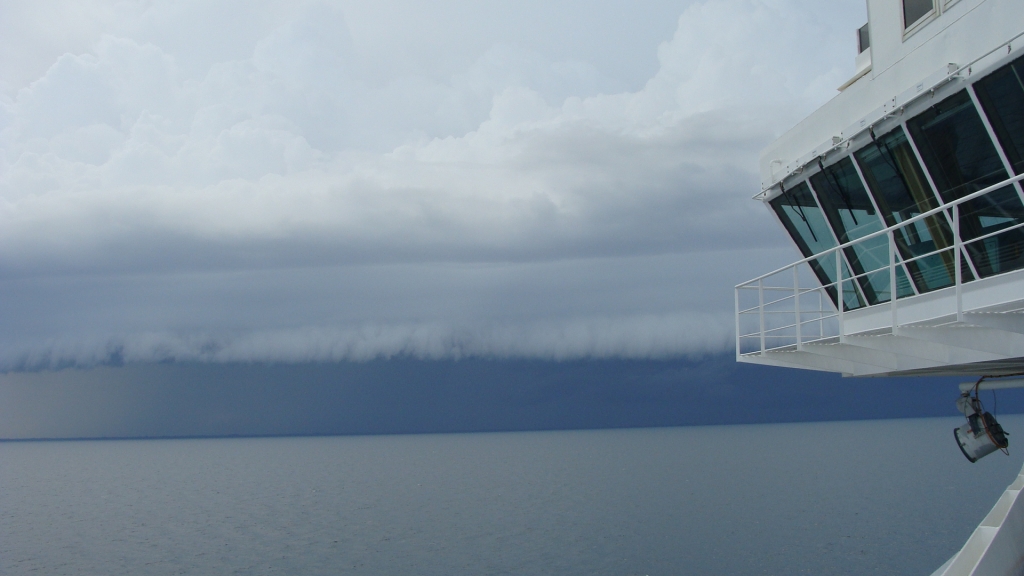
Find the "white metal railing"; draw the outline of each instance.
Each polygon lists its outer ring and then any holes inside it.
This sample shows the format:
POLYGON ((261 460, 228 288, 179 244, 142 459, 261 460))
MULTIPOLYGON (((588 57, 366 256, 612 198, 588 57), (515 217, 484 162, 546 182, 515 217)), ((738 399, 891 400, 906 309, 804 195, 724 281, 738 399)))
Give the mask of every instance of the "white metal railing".
POLYGON ((843 341, 843 316, 851 310, 850 306, 837 306, 831 291, 841 303, 846 296, 857 300, 859 308, 876 308, 887 305, 891 310, 891 326, 897 326, 897 301, 917 295, 907 264, 938 255, 952 260, 954 271, 952 283, 943 288, 954 288, 956 320, 963 320, 962 283, 963 247, 1024 226, 1024 221, 963 242, 960 233, 959 218, 961 205, 1006 187, 1024 179, 1023 173, 881 230, 821 252, 735 286, 735 328, 737 357, 775 350, 796 350, 803 344, 814 342, 843 341), (944 212, 950 212, 953 243, 910 258, 897 258, 896 233, 904 228, 944 212), (844 250, 883 236, 888 239, 888 264, 855 274, 845 263, 844 250), (880 292, 876 303, 871 303, 859 295, 861 283, 888 272, 888 293, 880 292), (822 285, 811 266, 817 266, 834 281, 822 285), (899 293, 901 275, 905 278, 906 286, 903 293, 899 293))

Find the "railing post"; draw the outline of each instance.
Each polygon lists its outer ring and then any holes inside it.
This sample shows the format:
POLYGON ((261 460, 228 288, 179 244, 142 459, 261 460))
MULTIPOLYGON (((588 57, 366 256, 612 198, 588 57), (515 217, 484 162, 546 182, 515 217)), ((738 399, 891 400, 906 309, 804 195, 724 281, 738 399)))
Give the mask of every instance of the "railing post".
POLYGON ((738 361, 742 352, 741 347, 741 337, 740 306, 740 287, 736 287, 734 290, 735 308, 735 333, 736 355, 738 361))
POLYGON ((825 337, 824 324, 824 317, 826 313, 826 308, 823 302, 828 299, 827 291, 823 286, 817 290, 818 302, 818 316, 819 326, 818 339, 821 339, 825 337))
POLYGON ((762 355, 765 353, 765 327, 764 304, 764 300, 763 279, 759 279, 758 284, 760 327, 760 351, 762 355))
POLYGON ((959 204, 954 204, 952 211, 955 257, 955 274, 956 316, 958 324, 964 321, 963 313, 962 292, 962 267, 961 263, 962 255, 962 242, 960 234, 959 213, 959 204))
POLYGON ((842 266, 841 249, 835 248, 836 264, 836 275, 838 322, 838 337, 841 344, 844 339, 844 327, 843 323, 844 307, 844 288, 842 274, 842 266))
POLYGON ((798 351, 800 349, 802 342, 801 322, 800 293, 799 277, 798 270, 798 266, 793 266, 794 295, 795 318, 796 332, 796 346, 798 351))
POLYGON ((892 334, 896 335, 897 331, 897 303, 898 295, 896 281, 897 275, 896 270, 896 247, 894 231, 890 230, 888 234, 890 289, 891 328, 892 334))

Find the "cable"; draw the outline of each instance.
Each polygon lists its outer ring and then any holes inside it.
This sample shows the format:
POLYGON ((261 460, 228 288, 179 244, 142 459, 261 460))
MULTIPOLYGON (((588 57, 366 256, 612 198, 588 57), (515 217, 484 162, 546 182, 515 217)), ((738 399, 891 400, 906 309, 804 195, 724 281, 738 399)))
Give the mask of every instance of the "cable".
MULTIPOLYGON (((985 411, 979 395, 980 384, 991 376, 982 376, 975 384, 972 399, 972 404, 976 403, 976 406, 971 407, 975 409, 975 413, 980 419, 983 427, 991 443, 1008 456, 1008 441, 1005 437, 1009 435, 999 427, 993 415, 992 419, 1004 439, 1002 442, 997 441, 989 425, 989 418, 985 417, 987 413, 985 411)), ((1022 374, 1010 374, 1002 376, 1013 376, 1022 374)))

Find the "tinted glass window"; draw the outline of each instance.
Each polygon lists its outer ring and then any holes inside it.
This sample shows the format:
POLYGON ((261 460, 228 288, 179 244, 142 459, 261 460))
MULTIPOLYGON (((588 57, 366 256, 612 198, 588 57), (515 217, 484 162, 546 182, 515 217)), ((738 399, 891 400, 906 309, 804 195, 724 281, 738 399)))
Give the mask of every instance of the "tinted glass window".
POLYGON ((882 229, 883 224, 854 167, 851 158, 845 158, 835 164, 823 167, 823 171, 811 177, 811 182, 827 218, 841 243, 845 243, 882 229))
MULTIPOLYGON (((805 258, 837 246, 825 217, 807 183, 801 183, 770 201, 771 206, 805 258)), ((836 264, 834 253, 810 262, 810 266, 821 283, 825 285, 835 282, 836 272, 836 264)), ((860 303, 855 295, 849 297, 844 294, 844 300, 848 302, 848 309, 860 303)), ((834 303, 836 298, 835 288, 830 286, 827 290, 834 303)))
POLYGON ((887 226, 892 226, 921 213, 935 208, 939 205, 932 192, 901 128, 897 128, 889 133, 878 138, 855 154, 887 226))
POLYGON ((926 110, 907 123, 909 129, 940 195, 946 203, 1009 178, 1006 171, 972 101, 966 91, 961 91, 926 110))
MULTIPOLYGON (((972 101, 966 91, 961 91, 927 110, 907 123, 936 186, 945 201, 949 202, 1003 181, 1009 177, 972 101)), ((960 208, 960 235, 965 242, 1024 221, 1024 207, 1014 186, 1010 185, 963 204, 960 208)), ((968 244, 968 250, 979 274, 985 276, 1022 267, 1020 255, 1024 247, 1024 232, 1013 230, 978 243, 968 244)))
MULTIPOLYGON (((884 225, 876 211, 849 157, 831 166, 825 166, 822 171, 811 177, 811 183, 826 216, 840 242, 846 243, 883 229, 884 225)), ((845 249, 847 259, 857 276, 884 268, 884 274, 869 274, 857 279, 866 299, 871 304, 887 301, 890 289, 888 242, 887 237, 876 237, 845 249)))
POLYGON ((1024 268, 1024 233, 1019 229, 1014 229, 965 244, 965 247, 981 277, 985 277, 1024 268))
POLYGON ((1024 57, 1003 67, 975 84, 975 90, 986 114, 1016 174, 1024 173, 1024 57))
POLYGON ((869 24, 865 24, 857 31, 858 47, 858 53, 861 53, 870 48, 870 41, 869 24))
MULTIPOLYGON (((889 227, 937 207, 939 202, 935 199, 902 129, 897 128, 860 150, 855 155, 883 218, 889 227)), ((952 232, 947 220, 938 214, 897 230, 895 240, 901 256, 908 259, 953 246, 952 232)), ((906 265, 919 292, 924 292, 952 285, 955 279, 953 253, 949 250, 906 263, 906 265)))
POLYGON ((836 246, 835 242, 825 220, 823 213, 806 183, 802 183, 772 200, 770 204, 801 251, 805 258, 836 246))
POLYGON ((909 28, 913 24, 931 13, 934 9, 934 0, 903 0, 904 20, 905 27, 909 28))

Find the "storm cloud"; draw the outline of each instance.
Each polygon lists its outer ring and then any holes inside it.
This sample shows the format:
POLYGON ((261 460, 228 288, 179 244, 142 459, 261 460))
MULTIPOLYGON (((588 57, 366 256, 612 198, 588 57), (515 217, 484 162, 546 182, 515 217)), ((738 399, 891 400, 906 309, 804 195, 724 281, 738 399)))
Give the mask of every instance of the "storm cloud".
POLYGON ((46 3, 9 10, 0 75, 0 181, 0 369, 15 369, 145 361, 334 361, 396 357, 661 358, 721 352, 732 345, 731 285, 797 257, 756 201, 758 150, 830 96, 853 71, 853 31, 864 17, 859 2, 708 0, 658 5, 675 26, 628 25, 629 3, 582 6, 538 2, 487 10, 455 2, 421 5, 399 2, 218 3, 46 3))

